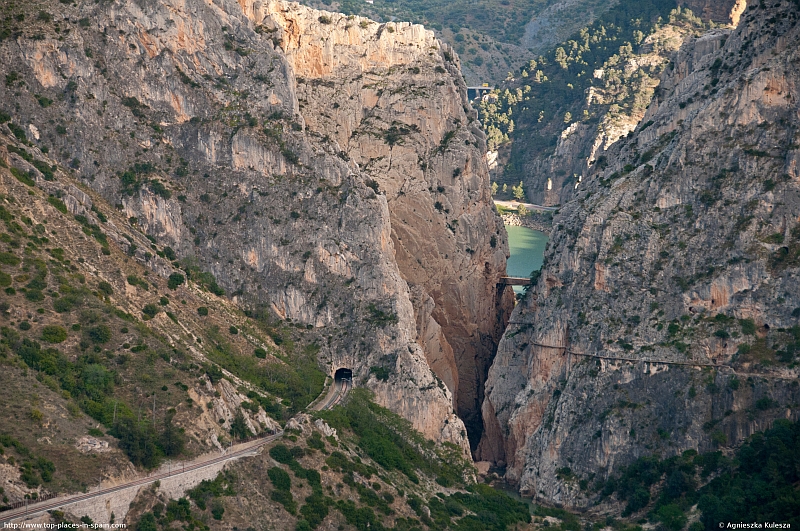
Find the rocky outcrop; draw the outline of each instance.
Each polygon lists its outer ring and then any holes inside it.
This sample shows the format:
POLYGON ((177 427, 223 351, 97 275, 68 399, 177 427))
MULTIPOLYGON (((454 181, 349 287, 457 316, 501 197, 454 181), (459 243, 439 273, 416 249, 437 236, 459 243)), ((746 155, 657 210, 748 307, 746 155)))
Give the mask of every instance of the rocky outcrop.
POLYGON ((486 374, 514 300, 510 290, 497 291, 497 279, 504 274, 507 251, 506 237, 489 195, 485 140, 474 111, 469 107, 455 54, 421 26, 405 23, 378 24, 366 19, 310 10, 288 2, 263 3, 249 11, 253 21, 274 37, 284 51, 296 77, 300 111, 309 130, 327 140, 340 157, 367 176, 388 205, 394 254, 400 273, 411 289, 417 337, 430 367, 453 395, 456 409, 476 443, 481 431, 480 406, 486 374))
MULTIPOLYGON (((1 61, 25 83, 0 86, 1 97, 18 101, 12 119, 41 132, 34 144, 47 147, 82 180, 123 211, 131 223, 163 245, 170 245, 186 267, 212 274, 233 300, 249 309, 304 329, 317 338, 318 357, 330 370, 353 368, 356 383, 374 389, 377 401, 409 419, 427 437, 468 448, 465 427, 454 411, 462 411, 480 425, 478 388, 488 369, 510 300, 496 293, 496 280, 504 271, 507 247, 501 223, 490 202, 482 133, 473 113, 467 111, 456 56, 419 25, 374 23, 278 2, 223 1, 210 4, 191 0, 150 3, 137 2, 69 5, 52 2, 50 22, 24 24, 15 39, 0 42, 1 61), (46 107, 33 97, 52 100, 46 107)), ((132 246, 130 254, 145 262, 164 260, 132 246)))
POLYGON ((505 226, 520 226, 530 228, 548 234, 552 228, 550 221, 546 216, 532 216, 528 215, 524 216, 520 216, 512 213, 513 214, 503 214, 501 217, 505 226))
POLYGON ((696 14, 704 19, 723 24, 738 25, 741 16, 747 6, 746 0, 689 0, 678 3, 683 7, 690 9, 696 14))
POLYGON ((800 55, 790 44, 800 38, 797 9, 792 1, 750 8, 734 32, 716 30, 686 43, 662 79, 660 91, 634 134, 615 143, 607 152, 608 168, 591 170, 556 218, 540 278, 514 312, 489 374, 483 411, 486 430, 477 457, 507 465, 506 477, 528 495, 573 506, 587 506, 600 496, 590 486, 611 476, 638 457, 654 454, 667 457, 691 448, 703 452, 735 444, 779 418, 798 419, 798 375, 794 361, 798 352, 800 296, 795 288, 800 268, 800 180, 797 168, 800 55))
POLYGON ((576 121, 564 127, 555 140, 555 149, 550 153, 532 151, 522 155, 526 159, 524 180, 528 197, 532 202, 548 206, 555 206, 570 200, 584 178, 594 164, 606 165, 605 151, 616 142, 634 131, 642 120, 652 98, 658 89, 661 75, 684 41, 698 31, 692 24, 675 19, 645 38, 637 52, 625 51, 624 47, 593 74, 595 81, 586 94, 585 111, 588 120, 576 121))

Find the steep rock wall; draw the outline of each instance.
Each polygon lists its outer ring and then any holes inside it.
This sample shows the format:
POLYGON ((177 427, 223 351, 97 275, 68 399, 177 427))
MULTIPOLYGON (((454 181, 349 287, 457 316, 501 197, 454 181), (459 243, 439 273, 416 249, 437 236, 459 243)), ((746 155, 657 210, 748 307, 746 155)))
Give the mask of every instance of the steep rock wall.
POLYGON ((699 16, 706 20, 710 20, 717 23, 737 25, 743 12, 746 8, 746 0, 688 0, 683 2, 679 2, 680 5, 689 9, 699 16))
MULTIPOLYGON (((507 250, 498 216, 491 210, 478 127, 467 120, 456 68, 443 66, 442 54, 431 34, 418 26, 398 25, 394 33, 367 20, 347 30, 354 51, 324 55, 317 43, 331 38, 321 17, 339 17, 285 3, 176 1, 54 5, 51 26, 30 23, 12 40, 0 41, 0 58, 23 82, 0 86, 2 99, 19 103, 10 112, 15 123, 34 126, 42 134, 30 141, 47 148, 78 177, 124 211, 131 222, 161 243, 170 245, 184 262, 214 275, 235 302, 316 333, 320 361, 331 369, 352 367, 357 384, 373 388, 378 401, 412 421, 413 426, 434 440, 452 442, 468 450, 465 426, 455 414, 453 392, 466 387, 457 356, 481 368, 467 372, 471 378, 487 367, 502 325, 496 322, 500 298, 494 296, 496 277, 503 272, 507 250), (346 68, 378 68, 384 81, 398 85, 409 61, 436 73, 437 92, 418 95, 413 112, 394 105, 383 110, 382 119, 392 124, 413 115, 426 122, 419 136, 430 134, 431 166, 444 166, 451 177, 444 185, 452 192, 450 243, 441 243, 444 258, 434 263, 426 260, 422 275, 434 280, 416 283, 407 272, 411 254, 399 251, 401 235, 395 208, 390 208, 404 182, 401 170, 371 172, 360 153, 382 148, 349 136, 362 121, 356 120, 344 139, 320 126, 307 94, 324 86, 311 83, 346 68), (301 32, 278 22, 316 21, 301 32), (466 147, 448 149, 440 140, 455 129, 451 140, 466 147), (443 311, 442 298, 453 297, 450 313, 443 311), (52 105, 37 102, 48 97, 52 105)), ((413 185, 434 231, 422 223, 403 237, 403 244, 433 250, 444 226, 428 183, 419 175, 413 185)), ((358 112, 380 100, 379 91, 358 85, 358 112)), ((474 394, 471 411, 477 411, 479 394, 474 394)), ((440 174, 430 171, 427 179, 438 182, 440 174)), ((149 254, 142 251, 134 256, 144 261, 149 254)))
POLYGON ((703 452, 735 444, 779 418, 797 419, 798 375, 794 360, 798 352, 800 299, 796 286, 800 265, 800 183, 797 167, 800 81, 799 54, 790 44, 800 38, 799 17, 794 2, 783 2, 767 8, 751 7, 733 33, 714 31, 685 45, 662 81, 663 95, 653 101, 636 133, 609 149, 610 167, 592 172, 556 218, 540 280, 514 312, 489 375, 483 413, 487 429, 477 457, 508 465, 506 478, 518 483, 522 493, 574 506, 587 506, 600 494, 579 488, 579 480, 603 481, 637 457, 654 454, 666 457, 690 448, 703 452))
POLYGON ((412 289, 418 339, 430 366, 454 396, 454 405, 476 444, 481 432, 480 406, 486 374, 513 303, 511 290, 496 290, 498 278, 504 275, 507 252, 506 235, 490 197, 485 159, 485 140, 474 112, 468 105, 456 55, 421 26, 405 23, 378 24, 366 19, 316 11, 286 2, 255 3, 249 15, 280 43, 296 77, 300 111, 309 130, 328 139, 340 157, 372 179, 373 185, 387 199, 395 258, 402 276, 412 289))

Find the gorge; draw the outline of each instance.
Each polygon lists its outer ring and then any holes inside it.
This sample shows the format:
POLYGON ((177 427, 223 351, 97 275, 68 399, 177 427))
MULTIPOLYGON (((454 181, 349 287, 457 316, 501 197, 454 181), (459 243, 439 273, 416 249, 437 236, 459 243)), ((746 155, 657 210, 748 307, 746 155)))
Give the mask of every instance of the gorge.
POLYGON ((510 72, 502 87, 469 102, 460 56, 440 35, 418 24, 324 11, 284 0, 100 0, 96 2, 42 0, 34 5, 7 2, 0 18, 0 288, 0 360, 6 392, 0 399, 0 479, 4 506, 120 484, 183 462, 198 463, 252 437, 270 438, 260 451, 207 473, 150 483, 121 497, 88 504, 87 513, 40 512, 30 521, 122 521, 142 531, 185 529, 536 529, 632 531, 642 524, 700 531, 719 513, 696 494, 739 465, 734 455, 769 430, 788 430, 798 418, 800 333, 800 147, 798 99, 800 6, 796 1, 617 2, 562 42, 510 72), (491 181, 516 185, 547 212, 524 220, 549 232, 504 226, 491 181), (504 480, 534 505, 514 500, 488 486, 504 480), (504 285, 506 276, 531 278, 525 289, 504 285), (648 483, 632 473, 649 469, 648 483))

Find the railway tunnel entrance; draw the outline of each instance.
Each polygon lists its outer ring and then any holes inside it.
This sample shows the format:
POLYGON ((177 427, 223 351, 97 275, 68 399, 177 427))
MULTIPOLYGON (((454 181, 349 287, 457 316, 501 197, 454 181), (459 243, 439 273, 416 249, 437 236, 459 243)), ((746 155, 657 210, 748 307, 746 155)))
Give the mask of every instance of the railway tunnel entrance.
POLYGON ((337 384, 343 381, 352 382, 352 370, 348 368, 340 368, 336 370, 334 376, 334 380, 337 384))

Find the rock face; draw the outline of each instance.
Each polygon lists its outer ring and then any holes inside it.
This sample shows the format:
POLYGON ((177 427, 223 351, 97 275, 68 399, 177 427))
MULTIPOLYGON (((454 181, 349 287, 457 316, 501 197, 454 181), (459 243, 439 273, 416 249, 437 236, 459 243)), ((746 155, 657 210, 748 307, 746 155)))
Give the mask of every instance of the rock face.
MULTIPOLYGON (((663 70, 668 67, 681 44, 687 37, 701 33, 704 21, 736 26, 746 6, 744 0, 709 0, 696 2, 676 2, 676 9, 643 40, 630 38, 637 46, 624 45, 603 64, 588 65, 580 77, 590 76, 591 82, 586 85, 582 104, 569 109, 572 119, 582 114, 582 119, 562 122, 563 109, 554 122, 550 110, 537 118, 534 113, 526 115, 522 104, 516 108, 514 142, 501 150, 501 166, 498 177, 502 180, 505 162, 510 162, 510 172, 524 182, 528 199, 534 203, 550 206, 562 204, 574 197, 576 186, 611 145, 634 130, 641 121, 658 85, 663 70)), ((573 21, 584 26, 581 16, 590 20, 610 7, 604 4, 593 9, 587 9, 573 21)), ((576 0, 554 3, 547 11, 559 12, 570 7, 576 0)), ((532 26, 554 24, 546 17, 532 22, 532 26)), ((569 33, 552 42, 549 49, 570 38, 569 33)), ((515 83, 522 88, 531 83, 530 78, 524 77, 515 83)), ((546 41, 558 33, 539 31, 546 41)), ((569 49, 574 40, 570 40, 562 47, 569 49)), ((570 23, 561 23, 566 28, 570 23)))
POLYGON ((367 19, 320 12, 285 2, 272 2, 249 11, 250 17, 278 40, 297 79, 299 107, 309 130, 325 138, 338 154, 370 179, 370 185, 386 197, 390 218, 392 243, 399 272, 410 288, 418 341, 431 368, 453 395, 457 413, 466 422, 476 444, 481 432, 480 401, 486 374, 513 303, 511 290, 498 291, 495 284, 505 271, 506 236, 491 201, 485 157, 485 140, 474 111, 468 105, 456 55, 421 26, 404 23, 377 24, 367 19))
POLYGON ((474 114, 465 110, 465 94, 455 55, 420 26, 374 23, 278 2, 174 0, 69 6, 51 1, 52 20, 43 28, 26 25, 15 39, 0 42, 0 58, 25 84, 0 86, 2 99, 19 101, 17 109, 5 109, 16 122, 36 127, 41 138, 30 140, 48 148, 158 243, 171 246, 184 262, 212 274, 236 302, 307 329, 319 336, 319 359, 331 369, 352 367, 356 383, 373 389, 379 402, 412 421, 415 428, 434 440, 453 442, 468 451, 466 429, 454 411, 462 412, 480 430, 480 389, 512 300, 496 291, 497 278, 504 273, 508 246, 489 194, 484 141, 474 114), (33 94, 53 101, 49 106, 38 103, 33 94))
POLYGON ((556 218, 541 277, 514 312, 489 374, 483 411, 486 430, 476 457, 507 465, 506 479, 517 483, 523 493, 573 506, 588 506, 598 494, 578 487, 579 480, 604 480, 638 457, 655 453, 665 457, 693 448, 701 452, 738 443, 776 418, 799 418, 796 359, 800 346, 800 292, 796 289, 800 267, 800 153, 798 149, 800 54, 792 44, 800 39, 800 17, 793 1, 748 9, 736 30, 714 30, 685 44, 662 80, 661 89, 634 134, 614 144, 607 153, 609 167, 592 171, 556 218))
POLYGON ((645 38, 639 50, 635 53, 622 47, 619 52, 594 72, 594 82, 586 93, 585 110, 591 118, 586 121, 576 121, 565 127, 555 140, 555 148, 550 152, 531 151, 521 154, 525 169, 525 182, 528 198, 536 204, 555 206, 565 203, 573 197, 580 182, 598 160, 604 165, 603 153, 613 144, 633 131, 642 120, 650 102, 658 87, 661 75, 677 52, 684 40, 699 33, 697 26, 682 20, 673 20, 645 38))
POLYGON ((740 18, 747 6, 746 0, 688 0, 679 4, 689 9, 705 20, 710 20, 717 23, 726 24, 731 24, 735 26, 739 23, 740 18))

